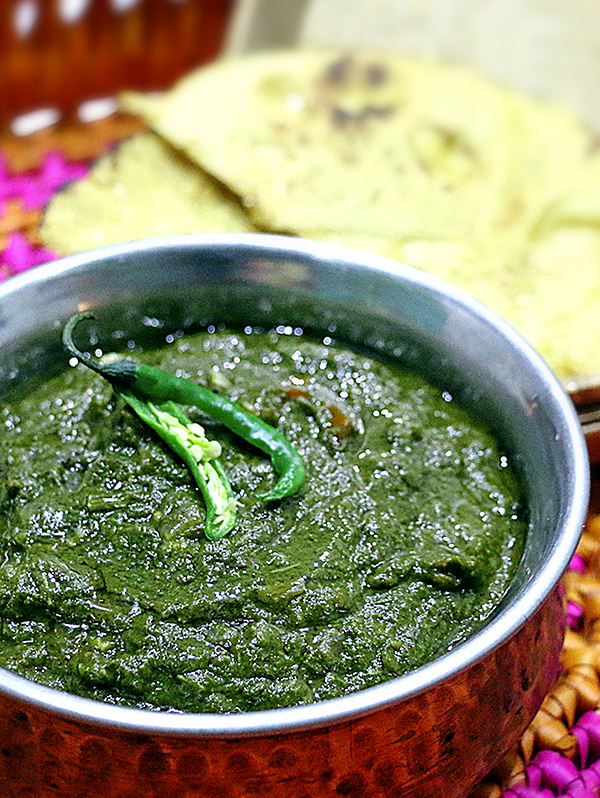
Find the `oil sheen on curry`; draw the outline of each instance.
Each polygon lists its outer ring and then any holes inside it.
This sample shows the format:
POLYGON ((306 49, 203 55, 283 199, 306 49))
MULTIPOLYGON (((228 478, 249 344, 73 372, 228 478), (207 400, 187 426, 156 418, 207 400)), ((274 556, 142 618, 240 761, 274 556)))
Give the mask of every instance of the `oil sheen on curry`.
POLYGON ((276 429, 303 459, 306 480, 290 495, 271 500, 278 477, 270 457, 194 406, 184 408, 191 430, 203 429, 216 450, 231 491, 235 522, 223 537, 211 540, 206 536, 207 504, 184 460, 105 379, 73 360, 66 371, 2 410, 0 514, 0 665, 43 684, 120 705, 191 712, 231 713, 297 705, 332 698, 381 683, 418 667, 453 647, 480 626, 508 588, 522 551, 527 526, 519 481, 493 435, 444 391, 371 352, 353 350, 329 338, 311 338, 288 326, 266 331, 247 328, 242 332, 211 327, 199 333, 169 336, 163 349, 134 352, 135 360, 209 388, 276 429))

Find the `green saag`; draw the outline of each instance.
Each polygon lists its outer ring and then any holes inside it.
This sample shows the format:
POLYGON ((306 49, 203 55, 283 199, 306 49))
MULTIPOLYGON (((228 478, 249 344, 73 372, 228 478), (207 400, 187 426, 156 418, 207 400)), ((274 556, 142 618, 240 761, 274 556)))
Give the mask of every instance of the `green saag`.
POLYGON ((505 592, 521 556, 526 528, 519 481, 493 435, 442 391, 391 363, 325 339, 313 340, 291 329, 236 332, 211 331, 172 339, 166 348, 136 354, 136 359, 218 392, 285 436, 306 463, 306 481, 292 496, 266 503, 263 499, 278 481, 270 459, 197 407, 186 407, 186 425, 200 425, 220 448, 220 461, 239 507, 235 529, 220 540, 205 539, 206 507, 186 463, 97 375, 78 364, 2 409, 0 520, 0 664, 43 684, 117 704, 184 711, 237 712, 294 705, 331 698, 386 681, 430 660, 478 629, 505 592))

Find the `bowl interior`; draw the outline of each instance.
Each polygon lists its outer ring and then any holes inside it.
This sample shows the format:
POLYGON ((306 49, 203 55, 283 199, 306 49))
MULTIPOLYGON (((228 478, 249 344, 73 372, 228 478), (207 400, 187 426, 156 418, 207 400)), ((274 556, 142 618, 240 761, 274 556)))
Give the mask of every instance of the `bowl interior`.
MULTIPOLYGON (((60 338, 65 320, 80 308, 97 310, 99 345, 109 350, 132 339, 145 346, 162 344, 167 334, 215 323, 269 327, 283 324, 326 335, 393 356, 447 391, 496 430, 523 477, 529 509, 529 535, 522 562, 510 588, 486 627, 502 622, 482 644, 489 649, 534 611, 552 590, 574 551, 587 506, 588 480, 585 447, 570 400, 541 360, 510 327, 472 300, 431 277, 385 259, 331 246, 268 235, 187 237, 129 244, 66 259, 9 281, 0 290, 0 396, 22 391, 33 381, 64 368, 66 361, 60 338), (119 341, 102 339, 102 330, 120 330, 119 341)), ((428 686, 426 665, 421 686, 428 686)))

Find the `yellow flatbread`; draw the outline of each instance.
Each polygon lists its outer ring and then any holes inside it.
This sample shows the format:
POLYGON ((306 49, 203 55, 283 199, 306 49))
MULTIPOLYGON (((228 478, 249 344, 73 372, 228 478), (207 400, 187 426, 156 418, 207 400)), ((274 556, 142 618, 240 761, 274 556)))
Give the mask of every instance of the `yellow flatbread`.
POLYGON ((115 150, 100 158, 86 178, 70 185, 54 197, 46 210, 41 227, 41 238, 46 246, 61 254, 69 254, 108 244, 148 237, 199 232, 246 232, 254 229, 237 200, 213 178, 192 165, 168 144, 151 132, 134 135, 115 150))
POLYGON ((444 278, 483 301, 520 330, 563 378, 600 371, 600 315, 597 311, 600 291, 600 175, 598 156, 590 156, 590 133, 565 111, 507 91, 462 68, 394 55, 364 52, 350 55, 317 51, 260 54, 210 65, 188 76, 166 95, 156 98, 130 93, 123 97, 124 107, 141 114, 156 131, 188 155, 190 160, 225 183, 239 196, 251 221, 265 230, 290 233, 356 246, 392 257, 444 278))
POLYGON ((590 137, 570 115, 503 90, 462 68, 377 53, 347 55, 308 51, 281 53, 264 53, 237 60, 217 62, 190 75, 163 97, 153 98, 129 93, 122 98, 125 108, 142 114, 152 127, 240 196, 253 222, 266 229, 297 234, 345 232, 399 239, 456 240, 480 241, 511 226, 526 228, 534 223, 540 203, 580 161, 590 137))
POLYGON ((563 379, 600 371, 600 313, 600 159, 591 153, 589 132, 566 112, 506 91, 461 68, 377 53, 343 54, 295 51, 263 54, 217 63, 196 71, 160 98, 131 93, 123 96, 123 107, 142 114, 158 135, 139 135, 97 164, 89 178, 63 192, 50 204, 42 230, 44 243, 60 252, 71 252, 114 241, 179 232, 264 230, 291 233, 371 250, 426 270, 462 288, 496 311, 525 335, 563 379))
POLYGON ((472 246, 468 242, 396 241, 353 235, 336 234, 316 236, 331 242, 375 252, 426 271, 462 289, 492 309, 513 326, 539 351, 563 381, 600 372, 600 195, 597 199, 595 221, 591 214, 594 201, 589 195, 590 208, 580 194, 576 204, 584 216, 558 216, 529 240, 507 235, 489 241, 487 246, 472 246))

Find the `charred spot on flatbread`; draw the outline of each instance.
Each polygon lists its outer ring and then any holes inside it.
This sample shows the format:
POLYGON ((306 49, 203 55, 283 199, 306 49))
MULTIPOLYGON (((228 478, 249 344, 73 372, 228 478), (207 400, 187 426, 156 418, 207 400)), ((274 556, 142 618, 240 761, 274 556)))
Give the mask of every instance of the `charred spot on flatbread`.
POLYGON ((395 113, 399 106, 401 97, 396 88, 392 88, 392 93, 384 91, 390 74, 384 65, 375 61, 361 59, 355 55, 347 54, 330 62, 325 68, 321 76, 317 78, 315 92, 320 104, 328 109, 333 128, 344 129, 360 126, 378 118, 385 118, 395 113))

